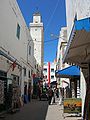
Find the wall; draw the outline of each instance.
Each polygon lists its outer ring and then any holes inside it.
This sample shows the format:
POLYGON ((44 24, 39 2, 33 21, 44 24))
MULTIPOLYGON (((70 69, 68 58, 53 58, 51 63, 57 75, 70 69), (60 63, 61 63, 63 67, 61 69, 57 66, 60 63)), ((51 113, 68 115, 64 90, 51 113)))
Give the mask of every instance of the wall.
POLYGON ((56 68, 56 64, 54 63, 50 63, 50 74, 51 82, 56 81, 55 72, 56 68), (51 69, 54 69, 54 72, 51 72, 51 69), (51 76, 54 76, 54 78, 51 78, 51 76))
MULTIPOLYGON (((56 64, 52 62, 51 64, 50 62, 50 83, 54 81, 56 81, 55 72, 56 68, 56 64), (51 72, 51 69, 54 69, 54 72, 51 72), (54 78, 51 78, 51 76, 54 76, 54 78)), ((47 76, 47 80, 48 78, 48 63, 44 63, 43 70, 44 77, 45 76, 47 76), (47 69, 47 72, 44 71, 44 69, 47 69)))
POLYGON ((26 43, 27 43, 26 30, 26 25, 21 13, 17 4, 15 1, 16 0, 2 0, 2 3, 0 5, 0 28, 3 28, 1 29, 0 30, 0 45, 3 47, 13 55, 19 60, 20 60, 20 56, 22 56, 22 58, 26 59, 27 51, 26 46, 27 48, 26 43), (21 25, 20 26, 20 39, 18 39, 16 35, 17 29, 17 24, 21 25))
MULTIPOLYGON (((29 40, 31 40, 31 39, 28 27, 27 26, 21 12, 17 3, 16 0, 1 0, 0 3, 0 47, 3 47, 7 52, 7 53, 11 54, 14 58, 18 60, 22 66, 22 67, 26 67, 27 70, 27 72, 29 68, 31 71, 32 65, 34 68, 33 61, 33 55, 32 56, 28 56, 29 61, 31 66, 28 66, 27 61, 27 45, 29 40), (16 35, 17 31, 17 24, 19 24, 20 28, 20 38, 18 39, 16 35)), ((28 71, 26 77, 24 79, 23 74, 23 68, 22 70, 22 76, 19 77, 22 77, 22 85, 20 86, 24 87, 23 85, 24 80, 26 80, 28 84, 28 71)), ((0 69, 3 69, 5 71, 7 71, 8 67, 7 67, 8 65, 4 60, 5 64, 2 62, 2 65, 0 63, 0 66, 4 65, 2 68, 0 67, 0 69)), ((18 74, 16 73, 13 71, 14 74, 18 74)), ((33 54, 33 50, 32 49, 32 54, 33 54)), ((20 91, 23 91, 23 87, 22 90, 20 91)), ((34 44, 32 43, 31 43, 32 45, 34 44)))
MULTIPOLYGON (((63 59, 65 48, 66 50, 67 43, 63 43, 66 42, 67 42, 67 27, 62 27, 60 31, 59 39, 58 44, 57 58, 58 66, 58 70, 61 70, 69 66, 69 65, 65 63, 64 65, 63 63, 63 59)), ((60 86, 58 87, 64 87, 65 88, 68 84, 67 84, 64 82, 62 82, 63 80, 68 82, 69 83, 69 79, 65 78, 61 78, 59 79, 60 81, 59 80, 60 86)))
POLYGON ((81 92, 82 104, 82 114, 83 116, 84 103, 86 92, 86 84, 84 76, 81 70, 80 80, 80 84, 81 92))
POLYGON ((68 31, 67 29, 68 40, 74 23, 75 16, 77 16, 77 20, 83 19, 89 17, 90 17, 90 0, 66 0, 66 17, 67 25, 68 31))

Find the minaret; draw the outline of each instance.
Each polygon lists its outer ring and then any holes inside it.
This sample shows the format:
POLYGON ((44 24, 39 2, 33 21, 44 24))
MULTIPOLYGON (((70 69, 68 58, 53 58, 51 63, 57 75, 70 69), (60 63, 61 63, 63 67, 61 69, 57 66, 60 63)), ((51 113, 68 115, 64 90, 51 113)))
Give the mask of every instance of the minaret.
POLYGON ((33 14, 33 21, 34 22, 30 23, 30 33, 34 43, 34 56, 38 64, 42 67, 43 66, 44 52, 44 29, 43 24, 41 18, 41 16, 39 12, 37 12, 33 14))

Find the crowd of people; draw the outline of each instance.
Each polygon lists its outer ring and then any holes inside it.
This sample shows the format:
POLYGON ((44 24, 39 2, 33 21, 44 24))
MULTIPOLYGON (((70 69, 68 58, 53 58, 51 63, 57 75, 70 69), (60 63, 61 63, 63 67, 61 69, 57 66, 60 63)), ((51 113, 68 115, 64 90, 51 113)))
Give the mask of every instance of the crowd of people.
MULTIPOLYGON (((46 88, 46 92, 45 93, 48 100, 49 105, 55 103, 55 99, 56 97, 60 99, 59 97, 60 97, 59 89, 55 87, 49 86, 51 87, 46 88)), ((42 92, 40 87, 39 86, 38 93, 39 100, 41 100, 42 96, 42 92)), ((59 103, 61 103, 60 101, 59 103)))

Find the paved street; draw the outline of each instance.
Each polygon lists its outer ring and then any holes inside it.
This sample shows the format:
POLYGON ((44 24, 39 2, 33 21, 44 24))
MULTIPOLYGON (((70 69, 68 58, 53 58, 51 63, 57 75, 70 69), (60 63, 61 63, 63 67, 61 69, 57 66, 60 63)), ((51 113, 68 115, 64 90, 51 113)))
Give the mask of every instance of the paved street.
MULTIPOLYGON (((46 101, 44 101, 32 100, 32 102, 27 104, 18 112, 13 114, 9 114, 4 117, 6 118, 0 118, 0 120, 64 120, 63 113, 63 107, 58 104, 58 101, 55 102, 57 103, 48 106, 48 102, 46 101)), ((79 117, 71 117, 70 115, 66 114, 64 114, 65 118, 65 120, 81 120, 81 118, 79 117)))
POLYGON ((45 119, 47 112, 48 107, 48 103, 49 102, 45 101, 32 100, 32 102, 25 105, 19 112, 12 114, 7 115, 4 119, 5 120, 45 120, 45 119))

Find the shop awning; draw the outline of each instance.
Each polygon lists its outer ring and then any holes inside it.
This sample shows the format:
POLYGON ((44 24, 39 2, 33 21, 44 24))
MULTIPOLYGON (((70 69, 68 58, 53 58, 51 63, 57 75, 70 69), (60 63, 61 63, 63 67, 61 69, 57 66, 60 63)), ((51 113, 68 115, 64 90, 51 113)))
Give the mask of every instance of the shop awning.
POLYGON ((74 64, 73 63, 77 65, 87 67, 85 66, 86 64, 86 63, 90 62, 90 18, 86 18, 81 20, 76 20, 73 26, 71 34, 69 40, 67 44, 67 46, 64 56, 63 60, 64 64, 65 62, 70 64, 74 64))
POLYGON ((61 70, 56 71, 56 77, 65 78, 79 77, 80 77, 80 72, 79 67, 75 66, 70 66, 66 68, 61 70))

